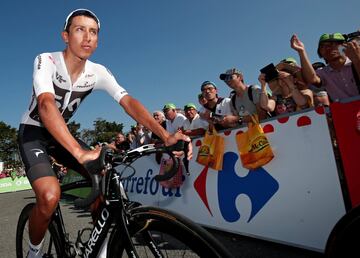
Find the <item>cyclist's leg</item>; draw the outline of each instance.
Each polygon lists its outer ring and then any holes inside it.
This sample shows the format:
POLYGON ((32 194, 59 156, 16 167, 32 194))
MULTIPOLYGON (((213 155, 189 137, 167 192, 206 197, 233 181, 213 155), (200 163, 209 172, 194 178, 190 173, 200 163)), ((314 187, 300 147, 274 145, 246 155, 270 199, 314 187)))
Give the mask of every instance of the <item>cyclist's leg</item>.
POLYGON ((52 215, 56 208, 60 198, 60 187, 57 178, 53 176, 47 176, 39 178, 32 182, 32 186, 36 196, 36 203, 30 215, 29 220, 29 232, 30 240, 33 245, 37 245, 41 242, 44 237, 46 231, 51 220, 52 215))
POLYGON ((55 174, 52 169, 47 151, 48 140, 50 136, 45 129, 34 126, 22 125, 21 124, 19 132, 19 148, 22 160, 25 166, 25 171, 35 193, 37 202, 33 209, 29 219, 29 228, 30 242, 35 246, 40 244, 44 235, 52 214, 56 207, 60 197, 60 188, 55 174))
MULTIPOLYGON (((87 179, 90 179, 88 172, 86 170, 83 165, 78 162, 67 150, 57 143, 55 143, 50 147, 49 152, 49 154, 54 157, 60 163, 69 169, 71 169, 77 172, 87 179)), ((91 204, 90 209, 93 221, 95 221, 98 215, 99 209, 98 209, 102 201, 102 197, 99 197, 91 204)), ((76 139, 79 143, 82 148, 90 151, 90 147, 80 139, 76 139)))

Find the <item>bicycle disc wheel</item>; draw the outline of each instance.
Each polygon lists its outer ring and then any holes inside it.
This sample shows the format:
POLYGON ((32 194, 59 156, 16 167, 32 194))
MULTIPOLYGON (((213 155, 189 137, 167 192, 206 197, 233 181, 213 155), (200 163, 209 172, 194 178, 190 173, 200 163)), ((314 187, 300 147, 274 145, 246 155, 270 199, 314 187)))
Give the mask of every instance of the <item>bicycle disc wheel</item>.
MULTIPOLYGON (((16 237, 16 258, 25 258, 29 249, 29 241, 28 222, 29 216, 32 209, 35 204, 31 203, 25 206, 22 211, 19 217, 17 226, 16 237)), ((48 229, 45 234, 44 240, 41 251, 44 254, 43 257, 65 257, 62 253, 61 242, 57 228, 54 222, 50 222, 48 229)))
MULTIPOLYGON (((128 228, 131 238, 139 257, 169 257, 173 258, 180 257, 231 257, 231 254, 211 235, 207 231, 188 219, 181 215, 158 208, 152 207, 139 207, 132 210, 128 228), (161 255, 157 254, 161 251, 161 255)), ((119 229, 115 227, 111 235, 108 246, 107 257, 128 257, 125 250, 125 234, 119 229)))

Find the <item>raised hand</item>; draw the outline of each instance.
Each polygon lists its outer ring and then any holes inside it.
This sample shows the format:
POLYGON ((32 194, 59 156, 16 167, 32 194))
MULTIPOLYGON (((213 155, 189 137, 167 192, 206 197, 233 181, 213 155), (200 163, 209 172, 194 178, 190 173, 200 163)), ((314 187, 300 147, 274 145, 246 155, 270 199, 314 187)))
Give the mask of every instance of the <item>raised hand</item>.
POLYGON ((359 43, 355 40, 349 42, 343 45, 345 46, 344 52, 347 57, 354 63, 356 63, 360 62, 360 48, 359 43))
POLYGON ((291 38, 290 42, 291 44, 291 48, 292 48, 296 51, 298 52, 303 51, 305 50, 305 46, 304 45, 297 36, 295 33, 291 38))

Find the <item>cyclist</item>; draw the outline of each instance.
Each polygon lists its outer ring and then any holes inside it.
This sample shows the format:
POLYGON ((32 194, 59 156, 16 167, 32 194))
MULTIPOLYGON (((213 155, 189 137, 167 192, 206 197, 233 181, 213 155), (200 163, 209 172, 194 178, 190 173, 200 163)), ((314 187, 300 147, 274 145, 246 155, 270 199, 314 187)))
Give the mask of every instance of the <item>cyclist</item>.
MULTIPOLYGON (((178 133, 171 135, 159 125, 141 103, 129 95, 125 89, 118 84, 116 80, 106 67, 87 60, 98 46, 98 35, 100 28, 100 21, 92 11, 85 9, 76 9, 67 16, 62 33, 62 38, 66 45, 65 50, 61 52, 43 53, 37 56, 34 61, 33 84, 33 93, 30 107, 23 115, 19 130, 19 146, 22 159, 25 165, 27 176, 36 195, 36 202, 29 219, 29 225, 30 249, 27 257, 41 257, 40 251, 43 239, 53 212, 56 207, 60 197, 60 186, 51 166, 49 155, 53 156, 67 167, 71 167, 80 172, 84 172, 83 164, 98 157, 100 150, 91 150, 82 142, 71 135, 66 124, 85 97, 93 91, 99 89, 107 91, 131 117, 148 128, 162 139, 166 145, 173 145, 179 140, 191 141, 188 136, 178 133)), ((191 146, 187 157, 190 159, 192 155, 191 146)))

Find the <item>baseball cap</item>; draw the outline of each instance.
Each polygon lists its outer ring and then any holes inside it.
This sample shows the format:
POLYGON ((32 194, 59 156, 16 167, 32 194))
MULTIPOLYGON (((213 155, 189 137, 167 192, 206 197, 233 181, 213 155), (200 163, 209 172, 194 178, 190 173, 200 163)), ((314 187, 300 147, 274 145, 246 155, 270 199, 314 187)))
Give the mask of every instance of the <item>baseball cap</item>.
POLYGON ((344 38, 343 34, 339 33, 335 33, 331 34, 325 33, 326 34, 322 34, 319 39, 319 44, 323 42, 335 42, 339 41, 340 42, 344 42, 345 40, 345 36, 344 38))
POLYGON ((195 104, 191 103, 189 103, 184 106, 184 110, 191 109, 192 108, 196 110, 197 109, 195 104))
POLYGON ((225 73, 220 74, 219 78, 222 80, 226 80, 224 79, 229 75, 238 74, 242 74, 241 71, 235 68, 232 68, 227 70, 226 69, 225 73))
POLYGON ((287 57, 287 58, 281 60, 280 63, 285 63, 297 65, 297 60, 296 62, 295 58, 291 57, 287 57))
POLYGON ((177 109, 176 108, 175 104, 171 103, 168 103, 164 105, 163 110, 173 109, 177 109))
POLYGON ((215 84, 216 83, 214 83, 210 81, 204 81, 201 85, 201 92, 206 85, 211 85, 216 89, 217 88, 215 84))
POLYGON ((90 10, 81 8, 82 9, 77 9, 73 11, 68 15, 64 24, 63 30, 66 31, 67 31, 70 25, 69 22, 73 17, 78 16, 84 15, 92 18, 97 22, 99 30, 100 30, 100 21, 96 15, 91 11, 90 10))
POLYGON ((340 33, 335 33, 331 34, 325 33, 326 34, 322 34, 319 39, 318 48, 317 50, 318 56, 322 58, 322 57, 320 53, 320 47, 321 43, 328 42, 337 42, 342 43, 346 41, 344 35, 340 33))

